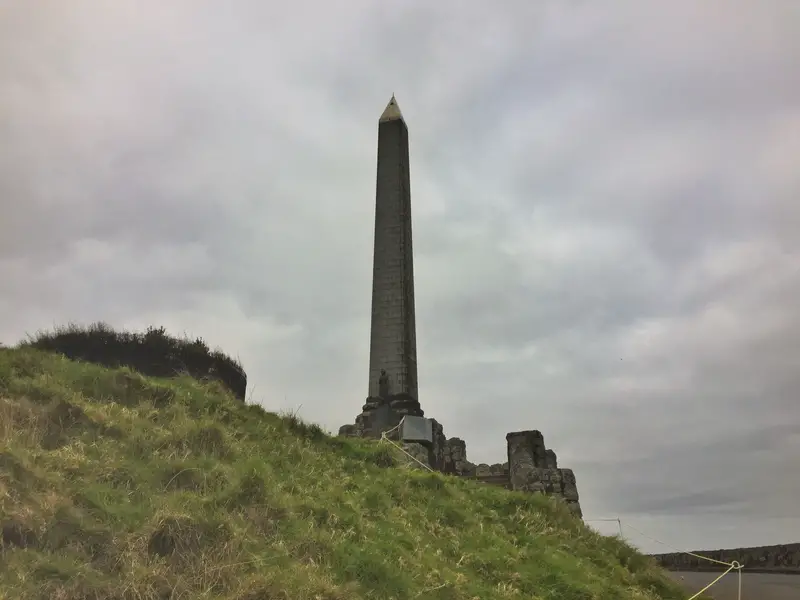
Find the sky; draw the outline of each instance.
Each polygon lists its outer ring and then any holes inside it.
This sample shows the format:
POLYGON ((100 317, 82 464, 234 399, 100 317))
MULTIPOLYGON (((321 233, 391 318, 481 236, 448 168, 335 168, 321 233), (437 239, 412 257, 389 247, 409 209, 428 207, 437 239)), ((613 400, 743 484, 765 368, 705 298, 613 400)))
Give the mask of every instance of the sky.
MULTIPOLYGON (((367 395, 377 120, 394 92, 410 131, 420 401, 427 415, 444 424, 446 436, 465 438, 471 462, 504 462, 506 432, 538 428, 562 465, 575 471, 585 519, 620 519, 627 539, 647 552, 800 542, 800 235, 800 5, 791 0, 638 2, 415 0, 400 2, 137 0, 0 0, 0 341, 8 345, 54 324, 102 322, 133 330, 163 324, 171 333, 198 336, 241 360, 248 374, 248 399, 274 411, 293 411, 333 432, 355 419, 367 395)), ((616 522, 591 521, 603 533, 615 533, 616 522)))

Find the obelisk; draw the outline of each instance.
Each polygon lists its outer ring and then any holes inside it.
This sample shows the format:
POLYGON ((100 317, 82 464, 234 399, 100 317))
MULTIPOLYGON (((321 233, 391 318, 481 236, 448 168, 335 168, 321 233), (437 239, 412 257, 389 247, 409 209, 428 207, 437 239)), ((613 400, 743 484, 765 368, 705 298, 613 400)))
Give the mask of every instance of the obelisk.
POLYGON ((368 398, 357 421, 369 428, 369 416, 380 408, 382 422, 397 422, 403 414, 423 416, 418 397, 413 256, 409 163, 408 129, 396 100, 394 95, 379 119, 378 138, 371 324, 368 398))

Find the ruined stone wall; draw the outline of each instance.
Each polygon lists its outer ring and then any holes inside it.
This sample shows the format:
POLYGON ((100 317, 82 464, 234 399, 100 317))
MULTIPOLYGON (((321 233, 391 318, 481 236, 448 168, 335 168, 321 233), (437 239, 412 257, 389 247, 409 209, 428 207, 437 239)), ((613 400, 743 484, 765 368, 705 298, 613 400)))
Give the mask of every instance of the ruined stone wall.
POLYGON ((430 449, 424 444, 416 442, 402 442, 401 446, 409 456, 413 457, 413 461, 410 457, 406 463, 408 467, 416 469, 425 469, 419 463, 428 467, 433 468, 431 465, 430 449))
POLYGON ((546 449, 542 433, 535 430, 508 433, 507 439, 510 486, 513 490, 547 494, 562 498, 577 516, 582 516, 575 476, 571 469, 558 468, 555 452, 546 449))
MULTIPOLYGON (((419 441, 412 441, 397 439, 404 450, 415 459, 426 466, 435 471, 443 472, 445 467, 445 461, 446 439, 444 435, 442 425, 434 419, 430 419, 432 426, 432 443, 428 443, 419 441)), ((412 460, 410 466, 420 468, 424 468, 412 460)), ((396 436, 396 431, 392 433, 396 436)), ((394 437, 389 436, 391 440, 394 437)))
POLYGON ((443 472, 457 476, 478 477, 501 475, 508 475, 508 463, 499 463, 490 465, 485 463, 475 464, 468 461, 466 457, 466 444, 464 440, 455 437, 446 440, 444 450, 444 465, 443 472))
POLYGON ((513 490, 547 494, 562 498, 576 515, 582 516, 575 476, 571 469, 559 469, 555 451, 546 448, 542 434, 538 431, 510 432, 507 436, 508 462, 500 464, 474 464, 467 459, 466 444, 461 438, 451 438, 446 441, 444 452, 443 472, 458 476, 474 478, 498 485, 503 485, 513 490))
POLYGON ((443 471, 445 467, 445 461, 447 445, 447 440, 443 430, 443 426, 434 419, 431 419, 433 426, 433 443, 431 449, 431 460, 430 465, 434 470, 443 471))
MULTIPOLYGON (((396 430, 388 438, 400 443, 404 450, 418 461, 434 470, 447 474, 474 479, 513 490, 550 495, 563 499, 577 517, 582 517, 575 475, 571 469, 558 468, 556 452, 546 448, 541 432, 534 430, 507 433, 507 445, 508 461, 501 464, 475 464, 468 461, 465 441, 459 438, 446 439, 441 424, 430 418, 433 434, 433 443, 422 443, 418 440, 401 440, 396 430)), ((371 419, 377 421, 377 412, 373 412, 366 421, 357 421, 356 425, 343 426, 340 430, 340 435, 380 437, 380 430, 386 431, 396 420, 390 419, 383 427, 371 428, 363 425, 371 419)), ((411 459, 412 466, 423 468, 411 459)))
POLYGON ((474 474, 475 465, 467 461, 466 454, 466 445, 465 441, 455 437, 446 440, 444 451, 444 465, 443 472, 447 474, 458 475, 469 475, 474 474))

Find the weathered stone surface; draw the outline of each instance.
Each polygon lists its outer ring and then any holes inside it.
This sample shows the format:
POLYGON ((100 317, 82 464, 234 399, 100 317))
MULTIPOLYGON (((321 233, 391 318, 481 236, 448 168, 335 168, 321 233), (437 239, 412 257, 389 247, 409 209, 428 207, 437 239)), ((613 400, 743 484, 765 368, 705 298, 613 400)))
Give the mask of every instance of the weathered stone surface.
POLYGON ((370 432, 370 436, 376 438, 380 438, 383 433, 396 427, 402 418, 402 416, 396 413, 389 405, 384 403, 371 412, 368 417, 368 421, 370 432))
POLYGON ((447 447, 447 440, 443 430, 443 426, 435 419, 431 419, 432 423, 433 437, 433 443, 431 449, 431 467, 438 471, 445 471, 447 447))
POLYGON ((433 446, 433 428, 432 426, 433 420, 424 417, 420 417, 409 415, 405 415, 400 422, 400 436, 403 441, 416 442, 433 446))
POLYGON ((498 475, 492 475, 472 476, 468 478, 473 479, 481 482, 486 484, 493 485, 506 489, 510 489, 509 483, 508 476, 504 474, 498 475))
POLYGON ((560 469, 562 476, 562 494, 565 499, 570 502, 578 502, 579 498, 578 493, 575 475, 571 469, 560 469))
POLYGON ((475 471, 475 475, 480 477, 485 476, 492 475, 491 470, 489 465, 484 463, 476 465, 475 471))
POLYGON ((572 469, 556 469, 557 459, 554 451, 545 449, 542 433, 535 431, 512 432, 507 435, 510 487, 514 490, 551 495, 562 498, 576 515, 581 516, 576 480, 572 469))
POLYGON ((446 440, 444 451, 444 466, 443 471, 448 474, 456 474, 456 459, 460 462, 464 461, 466 453, 465 443, 458 438, 451 438, 446 440))
POLYGON ((349 425, 344 425, 339 428, 339 436, 348 437, 361 437, 360 432, 357 426, 353 424, 347 424, 349 425))
POLYGON ((443 471, 449 474, 470 476, 475 474, 476 470, 475 466, 467 460, 466 445, 464 441, 455 437, 445 440, 444 457, 444 466, 443 471))
POLYGON ((574 473, 569 469, 551 469, 540 467, 532 467, 525 465, 516 469, 511 479, 511 490, 545 494, 563 499, 577 516, 582 516, 574 473))
POLYGON ((340 428, 340 435, 351 435, 355 437, 367 437, 379 439, 384 432, 397 426, 404 415, 411 413, 401 402, 398 410, 392 400, 376 397, 368 397, 360 413, 356 418, 353 430, 349 426, 345 429, 340 428))
POLYGON ((403 442, 401 445, 404 450, 411 456, 405 456, 407 466, 411 468, 422 469, 426 468, 419 464, 420 462, 428 467, 431 467, 431 450, 425 445, 414 442, 403 442))
POLYGON ((543 435, 537 429, 528 431, 512 432, 507 434, 508 460, 510 467, 511 476, 513 477, 514 469, 524 467, 522 466, 544 467, 546 460, 546 450, 543 435))
POLYGON ((487 464, 483 463, 475 466, 474 473, 477 476, 500 475, 508 475, 507 464, 487 464))
POLYGON ((507 473, 504 468, 504 464, 494 464, 490 465, 490 474, 495 475, 500 475, 507 474, 507 473))
POLYGON ((582 511, 579 502, 573 502, 567 501, 567 505, 569 509, 577 518, 582 519, 582 511))
POLYGON ((401 415, 424 416, 424 412, 421 408, 417 400, 404 393, 391 395, 389 398, 389 403, 394 411, 401 415))

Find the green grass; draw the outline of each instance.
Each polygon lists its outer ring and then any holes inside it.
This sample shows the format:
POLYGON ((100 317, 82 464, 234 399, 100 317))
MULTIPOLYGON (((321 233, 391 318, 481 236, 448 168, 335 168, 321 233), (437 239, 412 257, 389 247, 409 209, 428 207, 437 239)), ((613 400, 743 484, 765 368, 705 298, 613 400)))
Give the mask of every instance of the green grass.
POLYGON ((28 348, 0 350, 0 599, 112 600, 224 598, 242 600, 434 599, 451 600, 530 599, 685 599, 654 562, 617 539, 600 536, 575 519, 558 501, 408 468, 392 447, 377 442, 332 438, 318 427, 241 404, 219 384, 198 382, 190 378, 152 379, 124 369, 112 370, 28 348))

